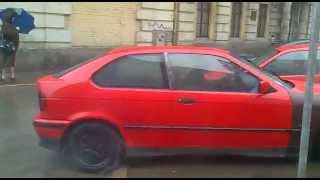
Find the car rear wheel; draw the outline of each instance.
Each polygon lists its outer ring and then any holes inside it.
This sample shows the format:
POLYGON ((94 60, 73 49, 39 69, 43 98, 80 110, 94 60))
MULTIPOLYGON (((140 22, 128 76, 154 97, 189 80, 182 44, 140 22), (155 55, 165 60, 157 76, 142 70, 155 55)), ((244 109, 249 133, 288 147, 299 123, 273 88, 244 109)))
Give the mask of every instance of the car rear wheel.
POLYGON ((309 152, 309 159, 312 161, 319 161, 320 159, 320 135, 317 135, 310 145, 309 152))
POLYGON ((79 125, 72 129, 67 138, 66 147, 65 145, 64 151, 68 157, 75 166, 81 170, 88 172, 95 172, 103 170, 107 171, 111 171, 117 168, 120 164, 121 158, 124 154, 123 153, 123 145, 122 140, 118 133, 112 128, 100 123, 85 123, 79 125))

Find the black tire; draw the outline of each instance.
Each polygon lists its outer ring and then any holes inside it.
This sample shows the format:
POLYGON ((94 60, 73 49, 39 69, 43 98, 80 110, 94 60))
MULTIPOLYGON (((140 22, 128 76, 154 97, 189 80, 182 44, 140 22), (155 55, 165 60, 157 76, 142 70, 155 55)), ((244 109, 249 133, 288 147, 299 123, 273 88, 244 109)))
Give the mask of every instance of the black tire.
POLYGON ((312 143, 310 143, 309 157, 310 157, 309 159, 314 162, 316 162, 320 161, 320 135, 316 135, 318 136, 315 136, 315 140, 312 141, 312 143))
POLYGON ((113 129, 101 123, 84 123, 79 125, 72 129, 67 138, 67 140, 63 150, 67 158, 71 160, 72 164, 78 168, 83 171, 90 172, 96 172, 104 170, 104 171, 109 172, 119 167, 119 166, 124 155, 123 143, 121 138, 117 132, 113 129))

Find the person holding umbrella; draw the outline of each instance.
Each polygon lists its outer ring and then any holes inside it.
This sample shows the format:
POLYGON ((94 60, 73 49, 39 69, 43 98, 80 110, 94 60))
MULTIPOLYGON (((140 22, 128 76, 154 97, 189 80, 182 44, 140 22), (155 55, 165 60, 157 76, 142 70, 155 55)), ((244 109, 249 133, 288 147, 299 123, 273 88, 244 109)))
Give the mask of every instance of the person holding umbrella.
POLYGON ((11 78, 10 78, 13 82, 15 79, 15 62, 16 54, 19 44, 19 33, 14 24, 13 26, 13 21, 14 17, 18 14, 14 11, 8 11, 4 13, 3 18, 3 23, 1 27, 2 44, 1 53, 1 61, 2 61, 0 66, 1 68, 1 78, 0 80, 5 80, 6 78, 6 68, 10 68, 11 74, 11 78))
POLYGON ((0 56, 0 66, 1 74, 0 81, 5 79, 6 72, 6 68, 10 68, 11 74, 11 80, 15 81, 15 65, 16 55, 19 45, 19 33, 28 34, 31 30, 35 28, 33 16, 28 13, 28 12, 21 8, 8 8, 0 11, 0 17, 3 23, 1 27, 0 56))

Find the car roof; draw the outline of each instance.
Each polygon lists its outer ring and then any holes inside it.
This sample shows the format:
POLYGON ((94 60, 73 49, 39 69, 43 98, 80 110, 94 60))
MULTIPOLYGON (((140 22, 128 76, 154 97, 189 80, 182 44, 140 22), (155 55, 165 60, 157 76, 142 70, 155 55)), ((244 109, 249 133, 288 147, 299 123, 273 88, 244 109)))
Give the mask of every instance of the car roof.
POLYGON ((155 50, 160 52, 164 52, 170 50, 188 50, 193 51, 191 50, 216 51, 223 53, 230 54, 229 51, 226 50, 221 48, 209 47, 196 46, 190 45, 185 45, 173 46, 169 45, 171 46, 130 46, 126 47, 116 48, 108 52, 110 54, 118 53, 133 52, 147 51, 151 50, 153 51, 155 50))
POLYGON ((289 41, 283 45, 299 44, 306 43, 308 43, 311 41, 309 39, 299 39, 301 40, 297 40, 289 41))
POLYGON ((310 40, 308 39, 299 39, 301 40, 296 40, 288 41, 277 46, 278 47, 282 47, 290 45, 292 45, 305 44, 310 43, 310 40))
MULTIPOLYGON (((309 43, 304 43, 306 44, 299 44, 285 45, 275 48, 276 50, 280 52, 283 51, 297 49, 308 49, 309 47, 309 43)), ((320 48, 320 43, 318 43, 318 48, 320 48)))

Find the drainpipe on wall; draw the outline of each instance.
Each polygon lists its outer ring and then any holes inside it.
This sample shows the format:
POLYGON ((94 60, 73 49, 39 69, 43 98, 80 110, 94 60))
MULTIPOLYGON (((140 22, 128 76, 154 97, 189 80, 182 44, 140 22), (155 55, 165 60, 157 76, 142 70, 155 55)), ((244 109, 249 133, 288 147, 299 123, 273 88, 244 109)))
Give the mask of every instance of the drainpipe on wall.
POLYGON ((43 5, 44 7, 45 12, 44 17, 44 22, 45 26, 44 31, 44 48, 47 49, 48 49, 48 45, 47 34, 48 30, 47 32, 48 28, 47 24, 48 10, 48 2, 47 2, 43 5))
POLYGON ((292 7, 293 3, 292 5, 293 1, 290 6, 290 15, 289 24, 288 29, 289 27, 288 31, 287 42, 289 42, 291 37, 293 36, 291 36, 292 34, 292 21, 293 13, 297 13, 298 12, 294 12, 292 11, 292 7))
POLYGON ((179 27, 178 29, 179 15, 179 7, 180 3, 178 2, 174 2, 174 6, 173 21, 173 28, 172 39, 172 43, 173 45, 177 45, 178 43, 178 31, 179 27))
POLYGON ((311 35, 311 31, 309 34, 310 27, 308 27, 312 24, 310 23, 311 9, 312 11, 311 3, 309 4, 308 2, 308 16, 307 21, 308 25, 307 23, 306 34, 306 39, 310 39, 311 35))
POLYGON ((280 2, 280 8, 279 6, 280 10, 281 17, 280 20, 280 29, 279 38, 278 36, 277 40, 282 41, 282 37, 283 25, 282 26, 283 22, 284 14, 283 16, 284 6, 284 2, 280 2))

